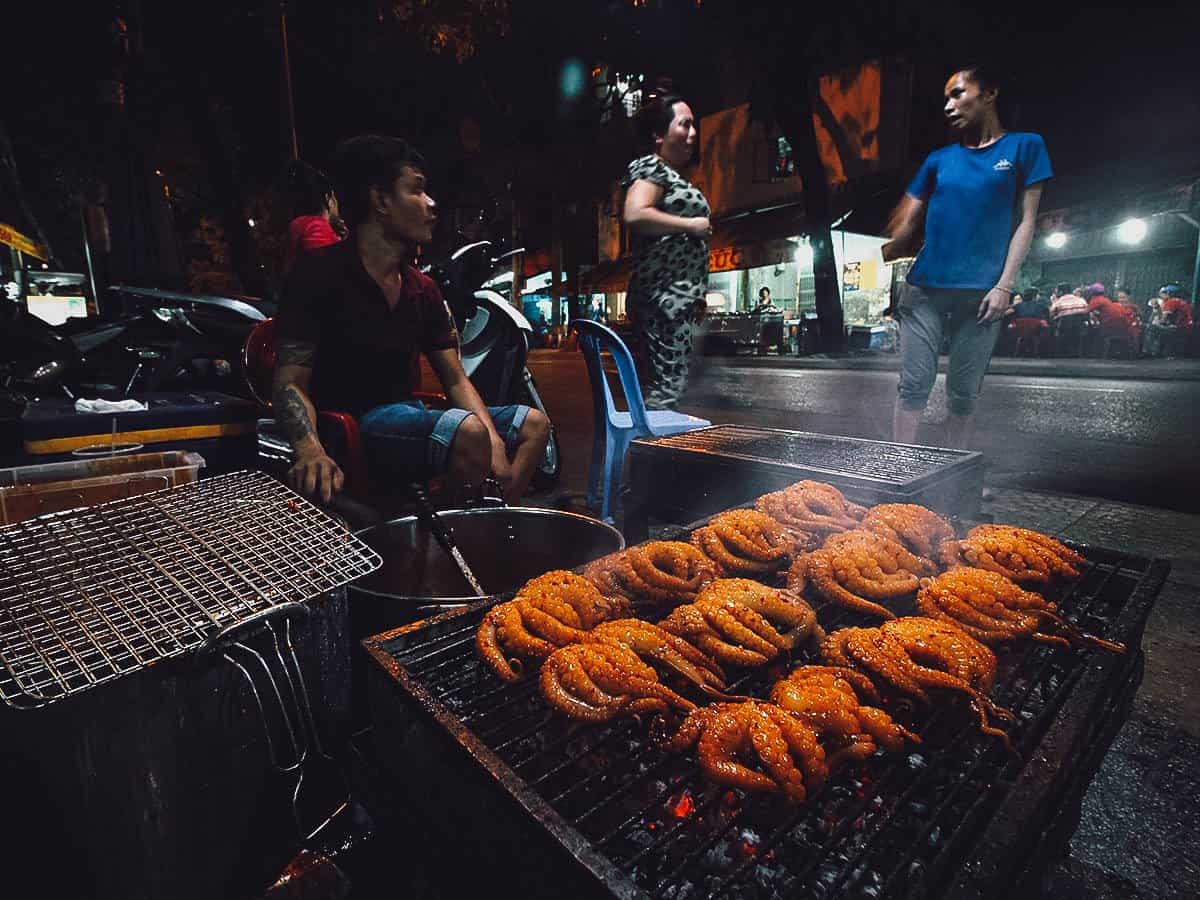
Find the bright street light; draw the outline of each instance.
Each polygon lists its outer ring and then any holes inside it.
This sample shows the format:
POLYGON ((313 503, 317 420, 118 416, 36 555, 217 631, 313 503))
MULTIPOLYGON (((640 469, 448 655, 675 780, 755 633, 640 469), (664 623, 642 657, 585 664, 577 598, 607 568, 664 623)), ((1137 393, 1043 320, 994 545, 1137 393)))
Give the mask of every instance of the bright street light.
POLYGON ((1060 249, 1066 244, 1068 239, 1066 233, 1059 231, 1055 231, 1048 235, 1045 240, 1046 245, 1053 249, 1060 249))
POLYGON ((802 268, 812 266, 814 259, 814 253, 811 244, 807 238, 801 238, 800 242, 796 248, 794 258, 796 263, 802 268))
POLYGON ((1130 218, 1123 222, 1118 228, 1117 236, 1120 241, 1126 244, 1136 244, 1143 240, 1147 232, 1147 225, 1144 219, 1138 218, 1130 218))

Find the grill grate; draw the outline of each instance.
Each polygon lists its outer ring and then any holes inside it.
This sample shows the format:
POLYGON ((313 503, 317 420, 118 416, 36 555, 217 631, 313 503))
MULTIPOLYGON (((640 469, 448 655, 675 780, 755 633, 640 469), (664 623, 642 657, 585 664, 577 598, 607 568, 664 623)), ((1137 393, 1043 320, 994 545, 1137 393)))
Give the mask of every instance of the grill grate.
POLYGON ((837 474, 852 473, 858 477, 896 486, 912 487, 923 480, 944 473, 948 466, 974 458, 979 454, 940 448, 900 444, 856 438, 738 425, 720 425, 670 436, 646 440, 656 448, 697 453, 708 453, 755 462, 837 474))
POLYGON ((262 472, 239 472, 152 494, 32 520, 0 530, 0 698, 15 707, 40 706, 200 646, 220 630, 274 606, 308 600, 378 568, 379 557, 332 518, 262 472))
MULTIPOLYGON (((648 744, 643 726, 627 721, 600 726, 578 725, 548 712, 531 681, 501 687, 474 657, 473 636, 484 610, 479 608, 383 639, 378 647, 397 664, 389 670, 407 693, 448 727, 544 825, 567 847, 590 846, 607 862, 599 868, 587 864, 614 894, 674 897, 919 896, 932 892, 961 861, 966 842, 1004 797, 1014 775, 1033 755, 1094 655, 1064 651, 1031 642, 1001 655, 995 699, 1019 716, 1014 736, 1021 760, 1012 763, 998 743, 979 734, 971 718, 940 707, 917 726, 925 743, 907 755, 880 756, 834 777, 810 802, 796 809, 773 797, 752 797, 707 783, 690 755, 665 755, 648 744)), ((1058 600, 1067 617, 1084 628, 1120 640, 1116 624, 1133 595, 1156 592, 1165 574, 1165 564, 1099 550, 1086 550, 1091 562, 1082 580, 1058 600)), ((788 666, 746 675, 730 692, 764 696, 788 666)), ((827 629, 861 622, 839 607, 825 606, 817 611, 827 629)))

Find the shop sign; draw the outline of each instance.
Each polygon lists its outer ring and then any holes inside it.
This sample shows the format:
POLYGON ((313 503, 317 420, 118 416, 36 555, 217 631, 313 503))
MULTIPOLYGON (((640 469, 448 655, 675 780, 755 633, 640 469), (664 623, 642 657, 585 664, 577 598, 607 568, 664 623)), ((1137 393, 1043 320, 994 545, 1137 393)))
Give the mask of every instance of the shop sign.
POLYGON ((794 246, 784 239, 761 243, 726 246, 710 250, 709 272, 720 272, 755 268, 787 262, 794 251, 794 246))
POLYGON ((36 242, 27 237, 14 228, 4 223, 0 223, 0 244, 5 244, 21 252, 34 257, 44 262, 48 262, 48 256, 45 250, 36 242))

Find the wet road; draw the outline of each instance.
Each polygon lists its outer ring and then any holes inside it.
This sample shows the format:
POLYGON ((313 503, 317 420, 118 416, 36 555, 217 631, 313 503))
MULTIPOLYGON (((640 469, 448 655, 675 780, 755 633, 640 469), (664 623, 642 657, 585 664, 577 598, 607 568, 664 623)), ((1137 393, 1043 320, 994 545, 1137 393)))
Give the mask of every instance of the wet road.
MULTIPOLYGON (((989 484, 1098 497, 1186 511, 1200 509, 1200 401, 1200 383, 988 375, 980 402, 975 447, 987 454, 989 484)), ((717 423, 732 422, 882 439, 888 438, 897 375, 890 372, 778 369, 732 365, 736 360, 713 359, 692 381, 682 409, 717 423)), ((530 366, 564 442, 566 487, 583 491, 591 436, 591 395, 581 355, 574 353, 543 351, 533 355, 530 366)), ((946 411, 944 377, 939 375, 919 438, 922 443, 940 444, 946 411)))

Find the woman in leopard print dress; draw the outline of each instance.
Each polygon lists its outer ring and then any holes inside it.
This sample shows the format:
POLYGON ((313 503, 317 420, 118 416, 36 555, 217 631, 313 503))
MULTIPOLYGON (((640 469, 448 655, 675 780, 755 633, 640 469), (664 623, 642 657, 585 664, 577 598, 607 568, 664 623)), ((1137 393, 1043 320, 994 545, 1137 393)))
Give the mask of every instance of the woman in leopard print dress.
POLYGON ((655 151, 632 162, 622 185, 627 189, 623 218, 635 237, 635 263, 626 303, 648 364, 644 395, 648 409, 674 409, 685 387, 692 350, 692 328, 704 315, 708 272, 710 227, 708 202, 701 192, 679 173, 692 158, 697 136, 692 110, 681 97, 669 94, 654 99, 639 114, 639 120, 655 151))

